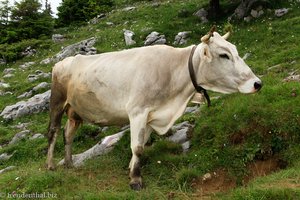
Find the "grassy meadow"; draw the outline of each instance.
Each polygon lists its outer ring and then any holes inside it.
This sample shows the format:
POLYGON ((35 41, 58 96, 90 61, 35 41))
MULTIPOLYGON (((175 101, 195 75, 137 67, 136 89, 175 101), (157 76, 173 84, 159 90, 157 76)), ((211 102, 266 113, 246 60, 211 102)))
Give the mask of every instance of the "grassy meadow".
MULTIPOLYGON (((143 180, 146 186, 142 191, 136 192, 129 189, 128 166, 131 156, 129 133, 125 135, 111 152, 88 161, 82 167, 71 169, 60 167, 55 171, 46 171, 45 166, 47 147, 47 138, 32 140, 25 139, 13 145, 6 146, 15 134, 21 131, 14 127, 21 123, 29 123, 27 129, 34 133, 46 134, 48 123, 48 111, 8 121, 0 119, 0 153, 15 153, 8 161, 0 161, 0 169, 10 166, 17 166, 13 170, 0 174, 0 193, 5 200, 10 193, 25 194, 49 192, 59 199, 193 199, 262 199, 300 199, 300 83, 296 81, 282 81, 291 73, 300 74, 300 4, 298 0, 281 1, 277 0, 272 3, 271 10, 264 9, 265 13, 260 18, 249 21, 232 21, 233 33, 229 41, 236 45, 240 55, 250 54, 246 62, 262 80, 264 85, 261 91, 255 94, 247 95, 237 94, 225 95, 209 92, 213 98, 211 107, 201 106, 200 112, 183 116, 179 121, 188 121, 195 124, 191 140, 191 149, 184 154, 179 146, 153 133, 142 157, 142 170, 143 180), (291 8, 287 14, 279 18, 274 16, 274 9, 284 7, 291 8), (209 172, 213 177, 205 182, 202 177, 209 172)), ((51 73, 52 64, 43 65, 38 63, 43 59, 53 56, 60 51, 62 46, 66 46, 90 37, 97 37, 96 46, 98 53, 120 50, 133 47, 127 47, 124 42, 123 29, 132 30, 135 34, 134 39, 137 43, 134 47, 143 46, 146 36, 153 31, 165 34, 168 44, 172 46, 176 33, 183 31, 191 31, 187 46, 193 44, 198 44, 201 37, 208 32, 212 24, 216 24, 220 33, 225 34, 224 28, 228 23, 226 18, 204 24, 192 14, 207 4, 207 0, 180 0, 158 1, 160 6, 153 6, 153 1, 124 1, 118 0, 116 9, 95 25, 90 24, 78 27, 74 26, 55 30, 56 33, 63 34, 67 39, 62 43, 53 43, 50 38, 39 41, 37 47, 37 54, 0 67, 1 72, 6 68, 11 67, 16 69, 15 76, 8 79, 1 79, 10 84, 11 88, 1 89, 5 92, 10 91, 11 95, 0 96, 0 110, 19 101, 17 97, 43 81, 52 82, 47 78, 32 82, 27 81, 27 76, 38 70, 51 73), (31 61, 37 62, 26 70, 19 69, 19 65, 31 61), (126 12, 121 9, 129 5, 136 6, 134 10, 126 12), (113 26, 106 23, 112 22, 113 26)), ((118 132, 120 127, 110 127, 99 135, 99 128, 85 123, 74 137, 73 154, 80 153, 90 148, 107 135, 118 132)), ((54 156, 57 163, 64 155, 63 136, 59 136, 54 156)), ((228 0, 220 2, 229 17, 237 5, 228 0)))

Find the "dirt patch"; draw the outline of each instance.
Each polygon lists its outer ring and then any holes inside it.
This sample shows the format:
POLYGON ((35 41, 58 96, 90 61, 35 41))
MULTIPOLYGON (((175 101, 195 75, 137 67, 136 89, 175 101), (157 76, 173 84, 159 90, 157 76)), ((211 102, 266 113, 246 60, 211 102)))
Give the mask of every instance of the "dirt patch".
POLYGON ((210 197, 215 195, 216 193, 229 191, 231 189, 236 187, 236 180, 232 177, 228 176, 228 174, 223 168, 212 173, 208 173, 206 174, 202 177, 192 183, 192 187, 196 190, 196 197, 200 197, 202 199, 210 199, 210 197))
POLYGON ((249 181, 257 177, 265 176, 271 174, 271 173, 287 167, 287 163, 280 159, 273 157, 272 158, 265 160, 258 160, 253 162, 248 165, 248 170, 249 174, 244 177, 243 181, 244 185, 247 185, 249 181))
MULTIPOLYGON (((192 186, 195 190, 195 197, 202 199, 211 199, 216 193, 223 192, 227 192, 232 189, 233 189, 237 186, 237 182, 236 178, 229 175, 226 169, 219 169, 214 172, 205 174, 204 176, 200 177, 192 182, 192 186)), ((274 157, 264 160, 258 160, 253 162, 248 165, 248 174, 244 177, 242 182, 245 187, 249 182, 251 180, 257 177, 265 176, 286 167, 286 163, 279 159, 274 157)), ((297 183, 299 187, 300 183, 297 183)))

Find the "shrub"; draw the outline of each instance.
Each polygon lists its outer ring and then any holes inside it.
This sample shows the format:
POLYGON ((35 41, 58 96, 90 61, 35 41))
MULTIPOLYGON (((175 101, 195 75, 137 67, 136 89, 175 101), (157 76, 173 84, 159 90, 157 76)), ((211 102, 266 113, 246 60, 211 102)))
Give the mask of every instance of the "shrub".
POLYGON ((23 51, 28 47, 30 46, 33 48, 35 48, 39 46, 42 42, 41 40, 33 39, 29 40, 23 40, 23 41, 11 44, 0 44, 0 57, 6 61, 7 62, 12 62, 17 60, 23 57, 21 53, 23 51))

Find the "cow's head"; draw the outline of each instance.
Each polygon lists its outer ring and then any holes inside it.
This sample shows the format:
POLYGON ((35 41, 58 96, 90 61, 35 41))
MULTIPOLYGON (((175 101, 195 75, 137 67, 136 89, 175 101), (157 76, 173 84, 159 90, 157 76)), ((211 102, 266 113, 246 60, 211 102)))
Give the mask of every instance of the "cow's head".
POLYGON ((209 33, 201 38, 202 43, 200 45, 200 60, 201 60, 198 73, 198 83, 205 89, 223 93, 231 93, 235 92, 248 93, 253 93, 258 91, 262 87, 262 83, 260 79, 255 75, 249 67, 239 55, 235 45, 232 44, 226 40, 230 36, 230 31, 223 36, 222 36, 216 32, 215 33, 213 28, 209 33))

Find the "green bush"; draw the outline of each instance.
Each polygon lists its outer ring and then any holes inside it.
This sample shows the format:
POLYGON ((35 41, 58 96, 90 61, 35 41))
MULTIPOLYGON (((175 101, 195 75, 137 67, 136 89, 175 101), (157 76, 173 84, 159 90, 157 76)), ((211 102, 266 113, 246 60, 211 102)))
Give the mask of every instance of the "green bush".
POLYGON ((43 43, 43 41, 35 39, 31 39, 29 40, 23 40, 23 41, 11 44, 6 44, 8 43, 2 44, 0 44, 0 57, 6 61, 7 62, 12 62, 22 58, 23 57, 21 53, 23 51, 28 47, 36 48, 40 46, 39 45, 43 43))

